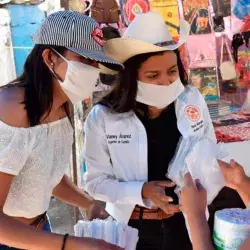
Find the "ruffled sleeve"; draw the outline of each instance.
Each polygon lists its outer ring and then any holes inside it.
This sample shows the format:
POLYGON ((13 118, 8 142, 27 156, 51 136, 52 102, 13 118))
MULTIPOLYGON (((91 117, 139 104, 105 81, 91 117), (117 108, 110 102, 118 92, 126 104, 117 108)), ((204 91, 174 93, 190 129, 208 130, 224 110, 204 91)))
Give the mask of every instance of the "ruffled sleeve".
POLYGON ((0 172, 13 175, 18 175, 23 168, 32 150, 34 144, 35 138, 32 133, 31 129, 21 128, 15 128, 8 125, 0 121, 0 172))

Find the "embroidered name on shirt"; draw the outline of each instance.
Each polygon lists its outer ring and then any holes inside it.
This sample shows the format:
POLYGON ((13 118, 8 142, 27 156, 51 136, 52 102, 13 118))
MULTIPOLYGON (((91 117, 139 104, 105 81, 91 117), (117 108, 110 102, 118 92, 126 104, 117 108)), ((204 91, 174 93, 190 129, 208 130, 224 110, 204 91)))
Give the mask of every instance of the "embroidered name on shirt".
POLYGON ((106 135, 108 142, 108 144, 126 144, 130 143, 130 140, 132 136, 130 135, 132 134, 122 134, 120 133, 119 135, 107 134, 107 137, 106 135))
POLYGON ((192 125, 191 126, 193 130, 193 132, 195 132, 199 130, 204 127, 204 123, 202 119, 201 121, 197 122, 196 124, 192 125))

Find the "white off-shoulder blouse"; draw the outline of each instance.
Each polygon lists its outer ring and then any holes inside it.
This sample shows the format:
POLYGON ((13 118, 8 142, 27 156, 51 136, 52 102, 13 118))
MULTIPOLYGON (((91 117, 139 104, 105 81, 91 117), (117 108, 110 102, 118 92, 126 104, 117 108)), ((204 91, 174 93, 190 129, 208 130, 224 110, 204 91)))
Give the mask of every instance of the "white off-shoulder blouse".
POLYGON ((14 217, 18 217, 33 218, 45 212, 48 208, 53 189, 61 180, 68 167, 69 167, 73 140, 73 129, 67 116, 66 118, 50 123, 28 128, 20 128, 12 127, 0 121, 0 172, 7 173, 15 176, 13 181, 5 204, 3 210, 5 214, 14 217))

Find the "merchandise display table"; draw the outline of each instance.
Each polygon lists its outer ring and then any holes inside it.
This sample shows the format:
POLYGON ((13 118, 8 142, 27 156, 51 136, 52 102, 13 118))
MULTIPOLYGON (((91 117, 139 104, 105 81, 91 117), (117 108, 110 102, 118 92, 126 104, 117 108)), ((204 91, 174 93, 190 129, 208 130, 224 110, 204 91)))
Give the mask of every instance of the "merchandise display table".
POLYGON ((234 159, 242 165, 244 166, 246 172, 250 177, 250 110, 245 111, 238 111, 214 121, 214 126, 218 142, 224 142, 224 148, 228 151, 229 155, 228 160, 234 159))

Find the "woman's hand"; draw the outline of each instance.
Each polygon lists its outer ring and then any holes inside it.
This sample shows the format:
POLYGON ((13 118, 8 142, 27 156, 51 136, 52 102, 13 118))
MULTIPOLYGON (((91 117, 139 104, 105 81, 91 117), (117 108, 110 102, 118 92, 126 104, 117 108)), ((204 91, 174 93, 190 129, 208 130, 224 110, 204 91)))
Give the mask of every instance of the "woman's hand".
POLYGON ((207 195, 206 191, 197 179, 194 183, 193 179, 189 173, 185 175, 184 179, 185 185, 183 189, 181 190, 180 195, 180 199, 182 206, 181 210, 186 213, 188 217, 192 217, 194 216, 198 217, 203 215, 204 217, 207 204, 207 195))
POLYGON ((180 194, 180 198, 183 212, 187 215, 187 219, 189 227, 191 232, 191 236, 193 248, 193 250, 210 250, 214 249, 213 244, 212 246, 211 236, 206 218, 205 213, 207 202, 207 195, 206 191, 202 186, 198 180, 194 182, 189 172, 184 178, 185 185, 180 194))
POLYGON ((226 186, 233 189, 238 191, 241 187, 245 183, 250 181, 246 174, 245 175, 244 169, 242 166, 233 160, 230 161, 230 164, 222 161, 220 160, 218 160, 219 165, 226 182, 226 186))
POLYGON ((74 250, 102 250, 123 250, 123 248, 121 248, 112 244, 105 242, 106 241, 90 238, 71 237, 70 237, 66 243, 65 249, 74 250))
POLYGON ((226 186, 230 188, 235 189, 241 197, 247 207, 249 207, 250 203, 250 178, 246 175, 242 166, 233 160, 231 160, 229 164, 225 162, 218 160, 221 170, 226 182, 226 186))
POLYGON ((143 199, 147 199, 152 201, 153 203, 167 214, 171 214, 170 215, 180 212, 179 206, 178 205, 168 204, 174 200, 172 198, 165 195, 165 188, 172 187, 176 186, 175 185, 174 183, 167 181, 151 181, 153 182, 148 182, 143 185, 142 194, 143 199))
POLYGON ((104 220, 108 218, 110 216, 108 212, 105 210, 105 206, 104 206, 103 202, 95 200, 94 200, 87 211, 86 212, 86 219, 91 221, 92 220, 96 219, 100 219, 104 220))

